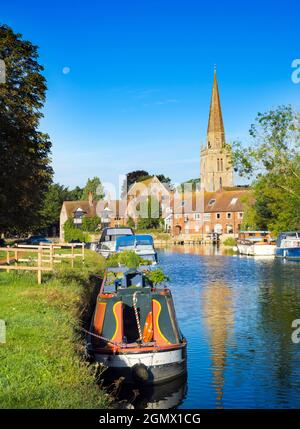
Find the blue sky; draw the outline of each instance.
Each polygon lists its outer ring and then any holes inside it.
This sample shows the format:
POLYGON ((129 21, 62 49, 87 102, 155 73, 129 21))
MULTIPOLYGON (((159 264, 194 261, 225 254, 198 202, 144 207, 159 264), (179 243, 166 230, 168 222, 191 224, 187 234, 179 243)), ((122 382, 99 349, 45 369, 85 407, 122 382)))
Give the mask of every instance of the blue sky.
POLYGON ((45 67, 45 73, 48 83, 48 92, 41 129, 50 134, 53 145, 52 155, 56 181, 69 186, 83 185, 89 177, 97 175, 105 182, 117 183, 117 176, 135 169, 144 169, 152 173, 162 173, 179 182, 199 176, 200 156, 200 143, 205 141, 214 64, 217 64, 218 76, 227 140, 241 139, 247 144, 249 127, 258 112, 281 104, 290 103, 300 110, 300 85, 293 84, 291 78, 293 60, 300 57, 299 19, 300 15, 300 4, 296 1, 275 2, 263 1, 240 2, 226 1, 203 2, 194 0, 134 0, 39 1, 1 0, 0 22, 7 24, 40 47, 40 61, 45 67))

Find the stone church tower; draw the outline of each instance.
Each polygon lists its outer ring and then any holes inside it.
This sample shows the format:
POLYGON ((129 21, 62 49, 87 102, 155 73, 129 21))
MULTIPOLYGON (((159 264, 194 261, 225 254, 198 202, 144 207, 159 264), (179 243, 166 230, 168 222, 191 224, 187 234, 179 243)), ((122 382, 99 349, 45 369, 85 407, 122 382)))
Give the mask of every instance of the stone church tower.
POLYGON ((207 135, 206 145, 201 148, 201 163, 200 168, 201 188, 207 191, 212 192, 220 190, 224 187, 233 187, 233 168, 231 164, 231 156, 230 149, 226 148, 224 126, 223 121, 218 86, 215 68, 210 108, 207 135))

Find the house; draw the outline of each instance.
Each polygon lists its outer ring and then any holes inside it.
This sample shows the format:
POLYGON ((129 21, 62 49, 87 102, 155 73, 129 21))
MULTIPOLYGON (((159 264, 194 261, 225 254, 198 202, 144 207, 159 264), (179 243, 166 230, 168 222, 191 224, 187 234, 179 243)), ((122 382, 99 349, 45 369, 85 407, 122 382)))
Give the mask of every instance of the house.
POLYGON ((64 242, 64 224, 68 219, 72 219, 75 228, 82 228, 82 224, 84 217, 90 218, 96 216, 100 217, 99 228, 107 226, 120 226, 126 224, 125 214, 126 212, 126 201, 122 200, 104 200, 94 201, 91 191, 89 194, 88 201, 64 201, 61 209, 60 218, 60 240, 64 242))
POLYGON ((243 209, 244 198, 250 194, 248 188, 231 188, 231 189, 214 192, 201 191, 188 194, 182 194, 182 197, 174 200, 173 217, 173 222, 171 228, 173 235, 199 235, 204 236, 215 232, 219 234, 236 234, 239 232, 243 219, 244 214, 243 209))

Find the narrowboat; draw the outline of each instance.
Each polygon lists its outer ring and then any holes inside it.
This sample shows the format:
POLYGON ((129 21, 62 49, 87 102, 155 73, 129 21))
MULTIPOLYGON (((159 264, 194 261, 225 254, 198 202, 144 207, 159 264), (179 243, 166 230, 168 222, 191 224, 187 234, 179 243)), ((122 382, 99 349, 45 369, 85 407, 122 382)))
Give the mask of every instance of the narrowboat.
POLYGON ((300 231, 293 232, 284 232, 279 235, 276 246, 276 251, 275 256, 277 257, 294 260, 300 260, 300 231))
POLYGON ((124 384, 136 384, 149 385, 163 383, 184 375, 186 371, 186 341, 179 328, 176 317, 174 305, 170 289, 166 287, 159 287, 153 284, 147 274, 149 266, 136 269, 120 268, 112 268, 107 270, 101 286, 87 339, 87 350, 92 359, 102 364, 106 367, 104 374, 105 380, 115 380, 123 376, 124 384), (113 272, 116 277, 112 283, 109 279, 113 272))
POLYGON ((276 247, 275 240, 271 237, 271 233, 268 231, 240 231, 238 236, 237 245, 237 249, 240 254, 250 256, 273 256, 274 258, 276 247))

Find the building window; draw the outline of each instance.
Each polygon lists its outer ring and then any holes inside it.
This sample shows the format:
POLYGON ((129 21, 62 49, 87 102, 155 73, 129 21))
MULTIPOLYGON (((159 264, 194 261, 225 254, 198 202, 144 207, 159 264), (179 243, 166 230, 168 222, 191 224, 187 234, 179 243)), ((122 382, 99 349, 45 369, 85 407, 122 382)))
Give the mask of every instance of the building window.
POLYGON ((209 206, 211 206, 215 204, 216 200, 217 199, 210 199, 208 203, 209 206))
POLYGON ((231 219, 232 217, 232 213, 227 213, 226 216, 227 219, 231 219))
POLYGON ((216 219, 221 219, 221 213, 216 213, 216 219))
POLYGON ((201 214, 199 213, 194 213, 194 220, 200 220, 201 218, 201 214))
POLYGON ((217 170, 219 173, 220 169, 220 160, 221 159, 217 158, 217 170))
POLYGON ((220 161, 220 171, 223 171, 223 158, 221 158, 220 161))
POLYGON ((184 222, 188 222, 189 218, 188 219, 188 215, 184 215, 184 222))
POLYGON ((211 217, 211 214, 209 213, 204 213, 204 221, 210 221, 211 217))
POLYGON ((238 199, 239 198, 232 198, 230 205, 235 205, 237 203, 238 199))
POLYGON ((235 231, 233 231, 233 226, 231 225, 226 225, 226 228, 227 234, 231 234, 235 231))
POLYGON ((243 212, 239 212, 238 217, 239 215, 239 219, 243 219, 243 212))
POLYGON ((73 222, 76 227, 79 228, 82 226, 82 220, 84 212, 83 211, 81 208, 77 208, 74 213, 74 217, 73 222))

